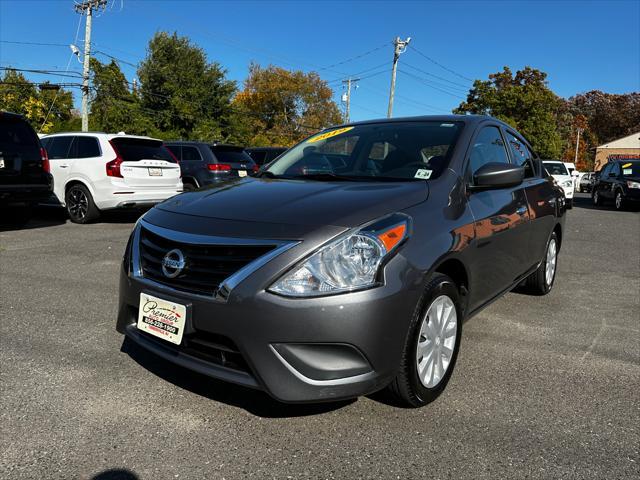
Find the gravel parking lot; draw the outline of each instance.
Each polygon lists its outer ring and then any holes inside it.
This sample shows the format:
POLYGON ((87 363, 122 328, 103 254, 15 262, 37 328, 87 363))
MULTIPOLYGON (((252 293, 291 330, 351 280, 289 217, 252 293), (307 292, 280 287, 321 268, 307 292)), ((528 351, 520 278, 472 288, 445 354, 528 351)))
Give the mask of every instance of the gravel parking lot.
POLYGON ((85 226, 70 224, 53 212, 44 211, 24 229, 0 232, 0 330, 1 400, 0 478, 68 479, 263 478, 640 478, 640 213, 591 208, 587 196, 578 194, 575 208, 569 212, 555 288, 548 297, 533 297, 512 292, 464 325, 460 358, 446 392, 433 404, 415 411, 391 406, 382 394, 338 404, 295 406, 279 404, 262 393, 211 380, 170 365, 125 343, 115 329, 119 262, 135 215, 111 215, 102 223, 85 226))

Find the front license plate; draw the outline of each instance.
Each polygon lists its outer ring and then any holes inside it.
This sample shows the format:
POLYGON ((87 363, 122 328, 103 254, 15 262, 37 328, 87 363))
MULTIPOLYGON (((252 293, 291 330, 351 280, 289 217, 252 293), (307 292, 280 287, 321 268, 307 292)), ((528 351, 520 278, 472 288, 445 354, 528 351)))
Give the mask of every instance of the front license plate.
POLYGON ((246 177, 247 175, 247 171, 245 170, 238 170, 238 173, 240 177, 246 177))
POLYGON ((162 169, 160 168, 148 168, 149 176, 162 176, 163 174, 162 169))
POLYGON ((186 320, 186 306, 165 300, 144 293, 140 293, 140 297, 139 312, 137 328, 150 334, 175 344, 180 344, 182 339, 186 320))

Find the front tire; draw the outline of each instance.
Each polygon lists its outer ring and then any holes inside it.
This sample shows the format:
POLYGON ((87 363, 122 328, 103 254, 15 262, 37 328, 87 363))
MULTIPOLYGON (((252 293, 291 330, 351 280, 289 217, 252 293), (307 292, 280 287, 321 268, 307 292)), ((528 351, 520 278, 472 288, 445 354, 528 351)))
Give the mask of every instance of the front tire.
POLYGON ((454 283, 448 276, 436 274, 427 285, 412 320, 404 347, 400 368, 395 378, 388 388, 399 403, 408 407, 421 407, 435 400, 445 388, 452 374, 456 361, 460 343, 463 318, 458 289, 454 283))
POLYGON ((603 200, 598 190, 597 189, 593 189, 592 194, 592 200, 594 205, 597 206, 602 206, 603 204, 603 200))
POLYGON ((545 255, 538 269, 526 278, 525 284, 528 291, 535 295, 545 295, 549 293, 553 287, 557 269, 557 262, 559 247, 559 243, 557 233, 553 232, 548 242, 545 255))
POLYGON ((75 184, 68 188, 65 197, 66 208, 70 219, 73 223, 82 224, 86 224, 95 220, 100 216, 100 212, 94 202, 91 194, 85 186, 80 184, 75 184))
POLYGON ((619 211, 624 210, 625 206, 625 202, 623 194, 621 190, 617 190, 616 194, 615 195, 615 209, 619 211))

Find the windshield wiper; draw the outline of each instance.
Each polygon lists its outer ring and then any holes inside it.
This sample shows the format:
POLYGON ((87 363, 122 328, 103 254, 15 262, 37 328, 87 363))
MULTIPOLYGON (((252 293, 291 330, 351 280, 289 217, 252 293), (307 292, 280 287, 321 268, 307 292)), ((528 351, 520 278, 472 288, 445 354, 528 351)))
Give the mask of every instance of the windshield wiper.
POLYGON ((323 181, 357 181, 358 179, 354 177, 350 176, 339 175, 331 172, 321 172, 323 173, 304 174, 302 175, 288 176, 285 178, 294 179, 303 179, 323 181))

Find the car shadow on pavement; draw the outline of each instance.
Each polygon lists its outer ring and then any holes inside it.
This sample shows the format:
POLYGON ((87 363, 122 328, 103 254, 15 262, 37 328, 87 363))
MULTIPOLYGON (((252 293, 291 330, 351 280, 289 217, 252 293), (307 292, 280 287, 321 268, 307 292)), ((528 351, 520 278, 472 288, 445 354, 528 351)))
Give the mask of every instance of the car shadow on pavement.
POLYGON ((331 402, 307 404, 285 404, 274 399, 264 392, 222 381, 211 378, 178 366, 151 353, 125 338, 121 347, 121 352, 125 353, 144 368, 159 377, 177 386, 209 399, 241 408, 254 415, 265 418, 281 418, 300 417, 321 414, 336 410, 354 403, 357 399, 331 402))
POLYGON ((109 469, 92 476, 90 480, 138 480, 139 476, 127 469, 109 469))

